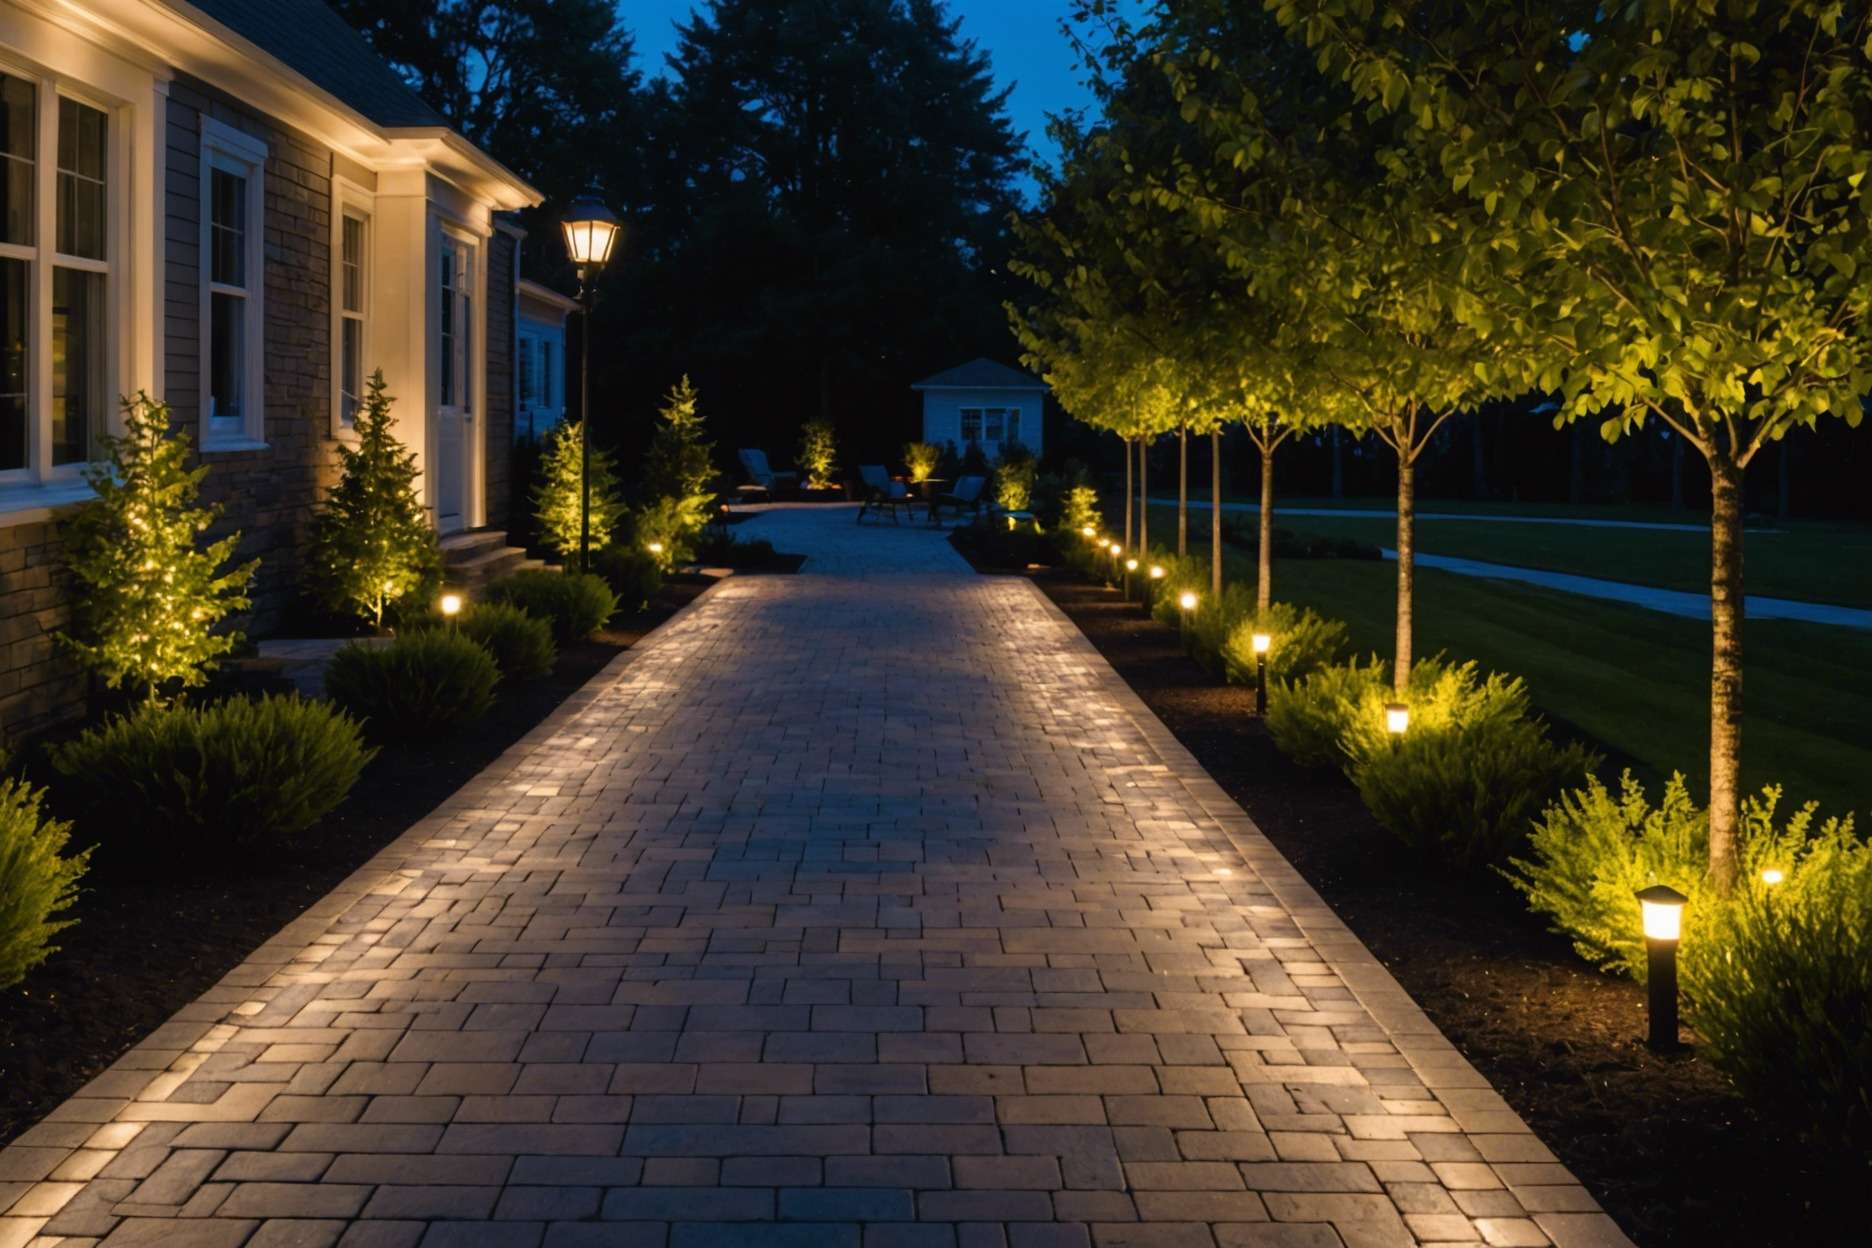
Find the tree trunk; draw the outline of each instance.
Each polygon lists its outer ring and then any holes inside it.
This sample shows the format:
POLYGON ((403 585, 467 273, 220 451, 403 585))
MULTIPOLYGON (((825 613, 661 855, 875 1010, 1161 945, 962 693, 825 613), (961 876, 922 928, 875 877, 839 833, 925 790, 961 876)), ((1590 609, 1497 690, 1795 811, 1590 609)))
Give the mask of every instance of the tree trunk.
POLYGON ((1124 517, 1124 547, 1127 553, 1133 550, 1133 514, 1132 500, 1134 483, 1133 476, 1133 460, 1132 439, 1128 438, 1123 439, 1125 459, 1125 488, 1123 505, 1124 517))
POLYGON ((1330 427, 1331 466, 1331 497, 1340 500, 1343 496, 1343 478, 1341 440, 1341 429, 1337 424, 1330 427))
POLYGON ((1412 615, 1414 564, 1414 465, 1407 452, 1400 452, 1398 460, 1396 560, 1397 564, 1394 688, 1400 698, 1407 692, 1412 660, 1412 615))
POLYGON ((1258 523, 1257 584, 1257 614, 1265 616, 1271 604, 1271 594, 1274 481, 1272 442, 1261 448, 1259 515, 1258 523))
POLYGON ((1178 506, 1178 558, 1187 558, 1188 552, 1188 430, 1186 425, 1179 429, 1179 483, 1178 506))
POLYGON ((1741 473, 1722 448, 1716 448, 1710 463, 1712 487, 1712 559, 1711 604, 1713 633, 1711 689, 1709 836, 1711 880, 1725 892, 1736 879, 1742 696, 1742 630, 1744 615, 1741 473))
POLYGON ((1139 438, 1138 488, 1138 531, 1139 551, 1138 556, 1141 562, 1148 558, 1149 551, 1147 509, 1148 491, 1147 478, 1149 438, 1139 438))
POLYGON ((1221 446, 1222 436, 1219 426, 1211 432, 1211 464, 1212 468, 1211 491, 1211 578, 1212 600, 1219 601, 1223 591, 1223 514, 1221 446))

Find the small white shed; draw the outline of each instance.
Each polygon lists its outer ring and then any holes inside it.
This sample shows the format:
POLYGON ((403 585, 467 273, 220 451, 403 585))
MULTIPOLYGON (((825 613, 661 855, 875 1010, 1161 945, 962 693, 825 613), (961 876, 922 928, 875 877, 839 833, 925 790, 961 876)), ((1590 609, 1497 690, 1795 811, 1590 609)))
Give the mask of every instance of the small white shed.
POLYGON ((975 443, 992 459, 1004 443, 1020 443, 1037 457, 1043 453, 1043 413, 1048 386, 1028 373, 983 357, 938 373, 910 387, 923 394, 923 441, 939 445, 952 444, 960 451, 975 443))

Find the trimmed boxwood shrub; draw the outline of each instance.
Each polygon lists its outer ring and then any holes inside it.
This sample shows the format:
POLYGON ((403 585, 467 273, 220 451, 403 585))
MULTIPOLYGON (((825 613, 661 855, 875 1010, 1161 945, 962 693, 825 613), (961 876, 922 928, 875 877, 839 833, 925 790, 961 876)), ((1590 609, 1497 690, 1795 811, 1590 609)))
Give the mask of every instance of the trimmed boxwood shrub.
POLYGON ((500 670, 485 647, 452 629, 423 629, 403 635, 387 645, 350 644, 340 649, 332 658, 325 675, 326 691, 336 705, 364 721, 368 733, 379 741, 401 736, 428 736, 449 734, 484 714, 491 705, 500 670))
POLYGON ((662 588, 663 576, 656 557, 633 546, 614 545, 594 556, 594 569, 615 595, 618 610, 629 613, 644 610, 650 599, 662 588))
POLYGON ((50 940, 76 920, 58 916, 72 906, 78 895, 77 882, 87 869, 90 849, 67 857, 63 853, 69 838, 70 823, 46 819, 41 810, 43 793, 18 778, 0 779, 0 991, 11 987, 58 949, 50 940))
POLYGON ((80 801, 80 826, 135 840, 147 853, 169 855, 189 846, 285 840, 302 832, 343 801, 374 754, 362 741, 357 723, 337 708, 291 695, 228 699, 205 706, 145 706, 130 715, 114 717, 50 751, 51 763, 80 801))
POLYGON ((536 619, 517 607, 497 602, 476 602, 468 605, 451 621, 435 616, 425 617, 421 627, 425 629, 452 629, 482 646, 494 660, 502 680, 509 682, 538 679, 551 673, 558 653, 547 621, 536 619))
POLYGON ((619 599, 598 575, 532 568, 513 574, 490 585, 485 594, 486 601, 507 603, 550 623, 556 642, 562 646, 590 639, 615 615, 619 599))

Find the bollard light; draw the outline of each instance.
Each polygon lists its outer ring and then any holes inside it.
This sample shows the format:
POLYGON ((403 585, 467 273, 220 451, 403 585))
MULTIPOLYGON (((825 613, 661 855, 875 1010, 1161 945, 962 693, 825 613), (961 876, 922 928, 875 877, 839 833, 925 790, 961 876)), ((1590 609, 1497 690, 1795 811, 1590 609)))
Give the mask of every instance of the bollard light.
POLYGON ((1677 953, 1681 932, 1681 919, 1687 896, 1665 885, 1657 884, 1638 891, 1636 895, 1641 905, 1642 927, 1647 949, 1647 981, 1649 1026, 1647 1044, 1655 1052, 1670 1052, 1679 1049, 1678 1028, 1677 953))
POLYGON ((646 550, 654 556, 660 557, 663 553, 665 548, 663 543, 659 541, 652 541, 647 544, 646 550))
POLYGON ((1778 885, 1784 881, 1785 877, 1781 870, 1773 868, 1762 870, 1761 879, 1764 884, 1770 886, 1778 885))
POLYGON ((1123 597, 1128 601, 1132 585, 1133 574, 1137 571, 1140 562, 1134 557, 1124 559, 1124 575, 1122 587, 1123 597))
POLYGON ((1111 557, 1111 583, 1115 588, 1119 582, 1119 559, 1122 553, 1122 546, 1117 542, 1111 542, 1107 548, 1111 557))
POLYGON ((463 598, 457 593, 446 593, 441 596, 439 604, 441 612, 445 617, 452 618, 460 612, 463 606, 463 598))
POLYGON ((1402 703, 1388 703, 1385 708, 1386 731, 1394 738, 1402 737, 1407 731, 1409 724, 1409 707, 1402 703))
POLYGON ((1267 710, 1267 657, 1271 648, 1271 635, 1264 632, 1254 632, 1251 637, 1252 649, 1256 659, 1256 714, 1265 718, 1267 710))
POLYGON ((1086 525, 1080 531, 1082 536, 1088 539, 1093 539, 1096 534, 1096 530, 1094 526, 1086 525))
POLYGON ((1152 564, 1148 570, 1148 578, 1143 587, 1143 610, 1147 619, 1152 613, 1159 585, 1166 576, 1166 569, 1160 565, 1152 564))
POLYGON ((1190 617, 1198 602, 1198 596, 1192 591, 1184 591, 1178 598, 1179 613, 1179 638, 1186 655, 1189 649, 1188 636, 1190 617))

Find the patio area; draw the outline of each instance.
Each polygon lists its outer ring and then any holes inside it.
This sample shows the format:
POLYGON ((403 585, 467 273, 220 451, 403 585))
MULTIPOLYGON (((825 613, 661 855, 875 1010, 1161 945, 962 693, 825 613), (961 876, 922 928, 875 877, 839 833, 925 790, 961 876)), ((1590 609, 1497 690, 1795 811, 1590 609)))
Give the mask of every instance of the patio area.
POLYGON ((851 507, 772 506, 736 531, 809 556, 801 575, 729 577, 616 662, 520 744, 0 1157, 0 1248, 56 1244, 405 1248, 415 1245, 913 1248, 1209 1248, 1627 1244, 1609 1218, 1050 602, 1025 580, 975 576, 940 532, 914 524, 857 527, 851 507))

